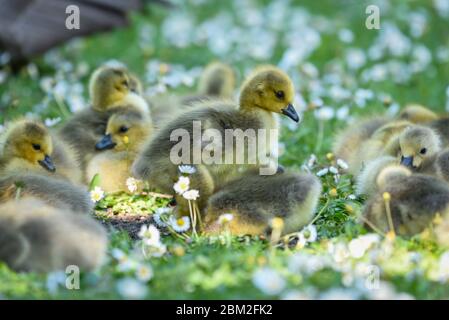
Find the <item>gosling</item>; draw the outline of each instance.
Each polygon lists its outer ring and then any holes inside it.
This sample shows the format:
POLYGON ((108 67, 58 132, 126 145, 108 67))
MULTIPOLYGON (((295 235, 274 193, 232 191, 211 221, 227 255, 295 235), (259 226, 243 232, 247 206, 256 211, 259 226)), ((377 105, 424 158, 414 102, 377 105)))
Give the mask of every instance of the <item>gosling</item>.
POLYGON ((6 131, 1 135, 0 150, 0 175, 11 174, 22 174, 28 172, 32 172, 49 175, 55 178, 63 178, 74 183, 81 183, 80 176, 82 171, 77 164, 75 153, 70 147, 59 141, 53 136, 44 125, 39 122, 30 120, 20 120, 8 124, 6 131))
POLYGON ((149 108, 145 100, 137 93, 141 92, 141 85, 138 79, 131 75, 131 79, 126 68, 106 66, 97 69, 91 77, 89 87, 91 106, 73 115, 60 129, 58 133, 64 141, 70 145, 77 153, 77 160, 82 170, 84 170, 89 160, 95 153, 95 144, 103 135, 106 129, 108 119, 116 107, 131 105, 138 108, 143 112, 149 112, 149 108))
POLYGON ((198 92, 194 94, 181 96, 170 94, 166 94, 158 96, 152 99, 153 106, 152 109, 152 115, 156 124, 163 122, 170 118, 175 113, 183 112, 186 108, 191 107, 205 100, 227 99, 232 100, 234 99, 234 92, 236 88, 236 78, 235 73, 232 67, 222 62, 213 62, 208 64, 201 75, 198 86, 198 92))
POLYGON ((439 116, 428 108, 424 106, 417 104, 409 104, 399 113, 398 118, 400 119, 409 121, 415 124, 422 124, 437 120, 439 116))
POLYGON ((147 113, 142 113, 139 109, 131 107, 124 107, 116 110, 114 114, 110 117, 105 134, 96 144, 96 148, 99 152, 90 160, 87 166, 86 175, 87 181, 91 181, 96 174, 99 174, 100 187, 105 191, 109 193, 113 193, 127 190, 126 181, 132 175, 131 170, 131 166, 140 150, 145 139, 149 137, 152 131, 152 125, 147 113))
MULTIPOLYGON (((150 182, 157 188, 166 193, 173 193, 173 183, 177 181, 179 173, 177 167, 170 159, 171 152, 178 143, 169 139, 175 129, 184 130, 187 136, 192 137, 194 121, 200 121, 203 129, 213 129, 221 133, 222 140, 226 129, 256 130, 261 129, 278 129, 278 122, 275 114, 283 114, 295 121, 299 122, 299 117, 292 104, 294 96, 294 89, 291 80, 285 73, 274 67, 268 66, 255 70, 244 83, 241 90, 239 106, 231 102, 212 101, 206 102, 181 114, 171 121, 158 131, 145 147, 133 166, 134 176, 150 182)), ((199 189, 201 195, 200 208, 204 208, 205 202, 217 186, 230 180, 243 171, 256 166, 251 164, 237 165, 233 159, 231 164, 203 164, 197 165, 197 173, 191 176, 191 189, 199 189)), ((268 142, 264 141, 261 153, 265 153, 269 159, 274 153, 272 141, 268 142)), ((192 164, 192 146, 188 145, 188 159, 181 159, 181 163, 192 164)), ((243 150, 234 150, 235 159, 240 156, 243 160, 247 151, 244 146, 243 150)), ((178 205, 184 200, 179 197, 178 205)), ((224 147, 224 141, 217 142, 224 147)), ((220 160, 226 160, 223 153, 220 160)), ((205 149, 204 144, 200 148, 205 149)), ((273 168, 275 173, 277 168, 273 168)))
POLYGON ((443 215, 447 213, 449 208, 449 186, 444 182, 428 175, 418 174, 413 174, 410 170, 403 166, 395 166, 385 167, 378 176, 377 181, 379 191, 370 198, 366 204, 363 213, 364 219, 377 228, 384 232, 390 231, 387 213, 389 208, 391 215, 394 231, 398 234, 404 236, 412 236, 422 232, 425 228, 429 226, 437 213, 443 215))
POLYGON ((359 151, 363 144, 372 136, 375 131, 390 121, 385 117, 377 117, 370 117, 363 119, 359 119, 357 123, 338 133, 332 147, 332 151, 336 158, 343 160, 349 164, 348 172, 355 174, 359 171, 358 162, 353 158, 360 154, 359 151))
POLYGON ((400 134, 389 140, 383 151, 377 151, 381 156, 367 162, 366 165, 357 176, 357 185, 356 189, 358 194, 371 194, 377 189, 375 181, 377 176, 383 168, 393 164, 400 164, 405 166, 414 172, 429 174, 438 177, 442 178, 439 169, 444 171, 445 167, 439 165, 437 161, 438 155, 441 149, 439 136, 431 129, 420 125, 412 125, 406 127, 400 134))
POLYGON ((30 173, 22 174, 6 175, 0 177, 0 203, 6 202, 12 199, 25 199, 30 197, 37 198, 51 206, 58 208, 66 209, 78 212, 93 212, 93 204, 88 192, 87 187, 75 185, 67 181, 40 174, 30 173))
POLYGON ((427 108, 423 106, 411 104, 405 107, 395 119, 391 119, 385 116, 380 116, 368 117, 364 119, 358 119, 355 124, 340 132, 335 140, 332 149, 336 157, 345 160, 349 165, 348 172, 356 176, 366 163, 374 159, 389 141, 393 140, 403 130, 407 127, 414 124, 423 124, 432 123, 438 127, 438 115, 427 108))
POLYGON ((401 164, 408 167, 416 172, 425 172, 428 167, 434 162, 436 156, 441 150, 441 142, 440 138, 434 130, 423 126, 415 125, 404 130, 396 139, 386 146, 385 152, 391 155, 399 155, 401 164))
POLYGON ((205 232, 209 234, 220 232, 223 228, 219 222, 219 216, 226 213, 233 213, 233 218, 227 226, 232 235, 263 235, 269 230, 271 220, 276 217, 282 218, 284 222, 283 234, 297 232, 313 218, 318 200, 321 192, 321 184, 315 176, 308 174, 285 173, 268 176, 261 176, 257 174, 245 175, 226 184, 217 192, 211 196, 208 202, 205 217, 205 232))
POLYGON ((26 199, 28 200, 13 201, 0 205, 0 261, 5 262, 12 270, 43 273, 60 270, 65 271, 68 266, 73 265, 79 267, 81 271, 92 271, 99 267, 104 262, 107 246, 107 236, 104 228, 90 217, 78 214, 68 210, 57 209, 48 205, 37 199, 26 199))

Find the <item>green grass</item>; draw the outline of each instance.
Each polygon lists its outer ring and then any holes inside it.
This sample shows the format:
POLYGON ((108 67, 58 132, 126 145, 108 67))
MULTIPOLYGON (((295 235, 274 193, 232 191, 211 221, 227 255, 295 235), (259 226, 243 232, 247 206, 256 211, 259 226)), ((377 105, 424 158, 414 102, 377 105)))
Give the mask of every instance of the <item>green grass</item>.
MULTIPOLYGON (((319 216, 315 224, 318 231, 318 240, 302 249, 291 247, 272 248, 266 240, 257 238, 202 237, 186 240, 167 233, 162 240, 167 246, 169 252, 160 258, 152 258, 141 262, 152 267, 155 276, 144 286, 149 290, 146 297, 153 299, 178 299, 277 298, 300 291, 308 297, 322 297, 337 293, 359 298, 373 298, 375 293, 387 295, 388 282, 399 292, 404 292, 418 299, 449 298, 449 286, 435 274, 443 249, 423 237, 418 236, 412 239, 398 239, 393 243, 382 241, 374 245, 370 252, 382 252, 375 260, 367 254, 359 259, 347 259, 347 267, 336 268, 334 263, 327 264, 329 243, 347 244, 353 239, 368 232, 356 220, 365 199, 351 197, 355 192, 352 178, 344 175, 338 182, 329 174, 322 177, 323 192, 318 209, 319 216), (286 282, 283 292, 271 295, 253 285, 253 275, 260 268, 274 269, 286 282), (356 275, 356 268, 365 264, 374 264, 380 268, 381 289, 372 291, 356 289, 368 278, 366 274, 356 275), (292 267, 292 256, 304 253, 310 262, 315 256, 324 265, 312 271, 292 267), (337 195, 328 193, 335 188, 337 195), (356 279, 349 285, 351 275, 356 279), (391 244, 392 255, 387 255, 391 244)), ((352 98, 337 101, 327 96, 322 97, 324 104, 336 110, 346 104, 352 117, 384 112, 386 108, 381 97, 382 93, 391 97, 392 102, 401 105, 412 102, 424 104, 439 112, 444 112, 449 71, 449 63, 435 59, 437 50, 443 48, 449 49, 449 40, 446 34, 448 21, 437 14, 435 9, 428 1, 397 1, 387 12, 381 12, 381 27, 385 28, 385 23, 394 23, 413 43, 425 45, 432 53, 432 60, 425 70, 414 74, 404 83, 396 83, 391 77, 379 82, 362 82, 362 72, 375 64, 393 59, 405 63, 411 62, 409 54, 398 58, 387 55, 377 61, 369 61, 358 71, 349 71, 344 62, 348 47, 360 48, 366 53, 381 31, 365 29, 365 7, 374 1, 327 1, 292 1, 291 8, 300 6, 313 16, 307 24, 313 28, 321 27, 320 17, 334 26, 330 31, 321 33, 321 43, 305 61, 314 64, 319 71, 318 79, 322 80, 337 67, 341 67, 341 76, 348 80, 342 86, 352 91, 358 88, 371 89, 376 95, 364 108, 358 108, 352 98), (422 37, 410 38, 409 21, 411 11, 422 12, 427 18, 427 24, 422 37), (355 39, 351 43, 343 43, 336 32, 344 28, 351 30, 355 39)), ((162 36, 163 23, 176 12, 158 7, 152 7, 143 14, 133 14, 131 27, 73 42, 53 52, 58 58, 56 64, 41 57, 32 61, 39 74, 34 77, 27 67, 15 75, 10 75, 7 68, 8 77, 0 87, 0 123, 16 118, 30 112, 44 119, 50 117, 67 118, 67 101, 57 104, 53 95, 45 93, 40 87, 41 78, 60 76, 71 86, 78 83, 86 87, 89 74, 96 66, 110 59, 120 60, 144 80, 146 63, 155 59, 171 64, 179 64, 188 68, 203 66, 213 59, 222 59, 232 64, 239 72, 239 79, 243 78, 244 72, 260 63, 278 63, 287 47, 281 41, 288 33, 287 26, 292 20, 283 20, 275 33, 278 43, 268 59, 257 60, 247 55, 218 57, 204 44, 189 43, 184 49, 176 48, 162 36), (153 37, 142 46, 142 30, 147 27, 153 28, 153 37), (89 72, 80 73, 73 71, 86 63, 89 72), (47 107, 41 109, 35 107, 44 101, 47 107), (62 70, 64 65, 70 68, 66 71, 62 70)), ((33 299, 56 298, 60 299, 121 298, 116 286, 125 278, 136 278, 133 271, 121 271, 116 260, 109 254, 109 261, 95 273, 82 275, 81 290, 67 290, 61 286, 54 292, 48 289, 47 275, 14 273, 5 266, 0 266, 0 297, 33 299)), ((320 123, 311 111, 305 111, 302 121, 296 130, 283 129, 281 140, 287 149, 279 161, 286 167, 299 169, 313 153, 319 159, 311 171, 315 172, 334 163, 326 157, 336 133, 348 125, 345 121, 334 119, 320 123), (320 124, 323 131, 320 139, 320 124)), ((108 195, 97 207, 98 218, 107 219, 103 212, 107 208, 117 213, 124 212, 152 213, 158 208, 166 205, 167 200, 148 196, 108 195)), ((201 22, 222 13, 228 14, 236 25, 241 26, 245 20, 238 15, 239 6, 230 1, 207 1, 200 6, 191 2, 177 6, 180 13, 188 13, 193 17, 195 30, 201 22)), ((125 232, 111 231, 110 254, 115 247, 133 257, 140 244, 131 240, 125 232)), ((312 96, 306 85, 311 79, 299 72, 304 63, 290 71, 300 76, 296 85, 306 101, 310 102, 312 96)), ((193 88, 182 86, 170 90, 179 93, 192 92, 193 88)), ((271 2, 259 0, 257 7, 261 10, 271 2)), ((325 91, 329 92, 330 86, 325 85, 325 91)), ((82 94, 87 100, 87 89, 82 94)), ((146 87, 155 85, 147 82, 146 87)), ((249 27, 242 27, 244 33, 249 27)))

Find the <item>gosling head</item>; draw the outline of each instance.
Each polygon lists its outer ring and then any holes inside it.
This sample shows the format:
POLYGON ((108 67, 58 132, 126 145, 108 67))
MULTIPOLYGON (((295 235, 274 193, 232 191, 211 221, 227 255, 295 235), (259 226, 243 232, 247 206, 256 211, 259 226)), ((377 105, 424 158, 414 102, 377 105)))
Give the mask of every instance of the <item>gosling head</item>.
POLYGON ((240 107, 244 109, 259 108, 268 111, 285 115, 294 121, 299 122, 299 117, 295 109, 292 104, 295 95, 293 83, 287 74, 281 70, 273 66, 265 66, 256 69, 246 80, 242 86, 240 97, 240 107))
POLYGON ((221 62, 215 61, 216 62, 209 63, 204 70, 199 80, 199 93, 209 96, 213 96, 230 99, 233 98, 233 94, 235 89, 236 79, 235 73, 231 66, 221 62))
POLYGON ((56 168, 52 160, 51 156, 53 149, 52 139, 47 129, 40 123, 25 120, 12 125, 12 126, 6 133, 3 150, 3 155, 6 160, 19 159, 25 160, 33 165, 40 166, 50 172, 55 172, 56 168))
POLYGON ((438 115, 424 106, 415 104, 412 104, 407 106, 400 112, 399 117, 401 119, 409 121, 416 124, 421 123, 429 122, 438 119, 438 115))
MULTIPOLYGON (((119 66, 102 66, 95 71, 90 78, 89 89, 93 108, 98 111, 105 111, 110 107, 124 99, 127 94, 131 91, 131 81, 127 69, 119 66)), ((137 86, 135 83, 134 87, 137 91, 137 86)))
POLYGON ((415 125, 407 128, 399 135, 400 155, 400 163, 412 169, 417 169, 421 167, 423 161, 437 154, 441 149, 441 141, 437 134, 430 128, 415 125))
POLYGON ((409 169, 399 165, 390 165, 381 170, 376 179, 377 186, 381 190, 385 188, 387 186, 393 181, 403 179, 407 177, 412 175, 412 173, 409 169))
POLYGON ((113 149, 116 151, 137 151, 137 149, 147 136, 151 128, 151 126, 147 114, 142 112, 138 108, 127 106, 129 107, 120 107, 116 109, 109 119, 105 135, 97 143, 95 147, 98 151, 113 149))

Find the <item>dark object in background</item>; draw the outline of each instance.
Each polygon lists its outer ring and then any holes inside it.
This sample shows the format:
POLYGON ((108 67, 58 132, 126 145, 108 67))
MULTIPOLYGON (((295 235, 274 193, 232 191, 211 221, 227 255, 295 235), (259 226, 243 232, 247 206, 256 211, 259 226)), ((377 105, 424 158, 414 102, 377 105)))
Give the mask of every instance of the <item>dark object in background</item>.
MULTIPOLYGON (((0 49, 8 52, 11 56, 11 63, 20 65, 30 58, 46 51, 72 38, 84 36, 98 32, 110 30, 114 28, 126 26, 128 22, 127 13, 133 10, 141 10, 146 0, 0 0, 0 49), (66 29, 66 20, 69 15, 65 9, 70 5, 75 5, 79 7, 80 15, 80 29, 66 29)), ((152 1, 167 4, 165 1, 152 1)))

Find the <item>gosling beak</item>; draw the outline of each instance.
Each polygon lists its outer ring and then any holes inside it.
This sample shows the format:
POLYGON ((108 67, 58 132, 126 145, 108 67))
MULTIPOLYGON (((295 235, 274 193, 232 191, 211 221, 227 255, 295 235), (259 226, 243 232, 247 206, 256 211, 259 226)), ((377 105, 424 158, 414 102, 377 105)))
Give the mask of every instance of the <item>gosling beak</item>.
POLYGON ((55 172, 56 170, 55 166, 50 156, 46 155, 45 154, 45 158, 42 160, 38 161, 38 162, 42 167, 51 172, 55 172))
POLYGON ((401 159, 400 164, 405 166, 408 167, 412 168, 413 166, 413 156, 406 157, 402 156, 401 159))
POLYGON ((299 117, 295 109, 292 104, 289 104, 287 107, 281 110, 282 114, 286 115, 287 116, 294 121, 297 122, 299 121, 299 117))
POLYGON ((96 150, 105 150, 114 148, 116 145, 117 144, 112 141, 112 138, 111 134, 107 134, 102 137, 102 138, 95 146, 96 150))

